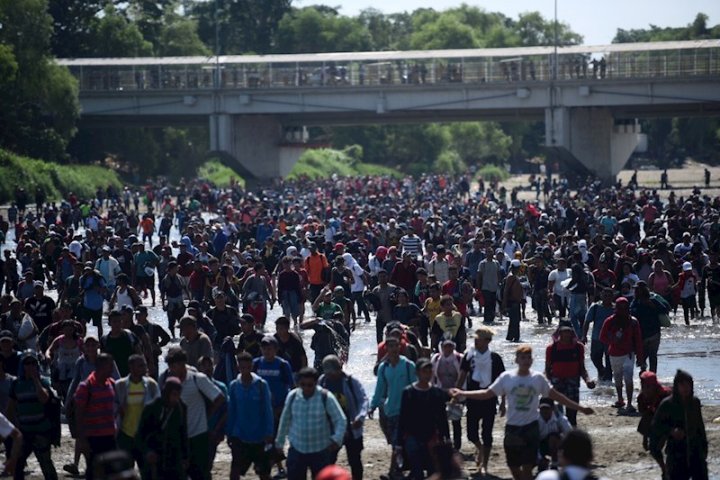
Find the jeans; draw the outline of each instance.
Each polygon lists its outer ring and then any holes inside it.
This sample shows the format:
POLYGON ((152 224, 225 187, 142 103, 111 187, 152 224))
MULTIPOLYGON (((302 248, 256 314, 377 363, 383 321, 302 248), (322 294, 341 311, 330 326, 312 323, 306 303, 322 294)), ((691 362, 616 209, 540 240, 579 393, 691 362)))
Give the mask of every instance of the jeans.
POLYGON ((587 294, 583 293, 584 294, 572 294, 569 303, 569 317, 576 334, 579 339, 582 335, 582 328, 587 311, 587 294))
MULTIPOLYGON (((348 431, 345 436, 344 442, 344 446, 351 471, 353 480, 363 480, 364 469, 361 456, 364 446, 363 441, 363 437, 355 438, 349 426, 348 431)), ((338 451, 331 455, 331 463, 336 463, 339 451, 338 451)))
POLYGON ((643 351, 645 356, 645 360, 643 360, 643 364, 642 369, 644 371, 649 360, 649 370, 653 372, 657 372, 657 356, 659 348, 661 337, 661 333, 658 333, 647 338, 643 338, 643 351))
POLYGON ((510 303, 508 306, 508 312, 509 320, 508 331, 506 339, 513 342, 520 342, 520 331, 521 307, 520 303, 510 303))
POLYGON ((362 291, 358 292, 352 292, 351 298, 353 305, 357 304, 357 316, 363 315, 366 322, 370 323, 370 314, 367 306, 363 296, 363 292, 362 291))
POLYGON ((482 290, 482 293, 484 301, 484 308, 483 322, 487 324, 493 322, 495 317, 496 312, 497 296, 497 292, 482 290))
POLYGON ((598 379, 607 381, 612 380, 612 372, 610 364, 610 358, 607 352, 607 347, 601 341, 592 339, 591 344, 591 353, 590 351, 591 360, 598 372, 598 379))
POLYGON ((290 318, 294 318, 299 316, 300 312, 300 299, 298 293, 295 291, 283 291, 281 295, 281 302, 283 313, 286 317, 290 318))
POLYGON ((430 452, 428 442, 413 436, 409 436, 405 438, 404 444, 407 458, 409 464, 410 472, 409 479, 414 480, 423 480, 433 473, 433 466, 430 452), (424 472, 427 471, 427 476, 424 472))
POLYGON ((312 478, 315 478, 320 471, 325 467, 332 464, 332 455, 327 450, 311 453, 302 453, 290 447, 287 457, 287 470, 288 480, 306 480, 307 476, 307 470, 310 469, 312 478))
POLYGON ((53 463, 51 455, 51 446, 49 437, 45 435, 23 432, 23 440, 21 452, 16 468, 14 476, 14 480, 20 480, 25 478, 24 472, 28 457, 32 454, 34 454, 39 464, 45 479, 53 480, 57 480, 58 476, 53 463))
POLYGON ((553 297, 554 309, 558 309, 558 315, 560 319, 565 319, 568 304, 567 297, 561 296, 554 294, 553 297))

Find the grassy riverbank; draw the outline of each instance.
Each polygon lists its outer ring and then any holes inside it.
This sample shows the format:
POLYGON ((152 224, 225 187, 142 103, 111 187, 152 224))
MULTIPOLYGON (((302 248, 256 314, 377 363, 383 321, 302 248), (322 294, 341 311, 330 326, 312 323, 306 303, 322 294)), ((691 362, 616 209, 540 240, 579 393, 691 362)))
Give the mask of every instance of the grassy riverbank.
POLYGON ((111 185, 118 189, 122 188, 122 183, 116 172, 106 167, 90 165, 64 165, 21 156, 0 149, 0 202, 8 202, 14 199, 14 192, 17 187, 25 188, 32 199, 38 186, 43 189, 48 200, 55 200, 65 197, 69 192, 73 192, 80 198, 89 198, 93 196, 98 187, 105 189, 111 185))

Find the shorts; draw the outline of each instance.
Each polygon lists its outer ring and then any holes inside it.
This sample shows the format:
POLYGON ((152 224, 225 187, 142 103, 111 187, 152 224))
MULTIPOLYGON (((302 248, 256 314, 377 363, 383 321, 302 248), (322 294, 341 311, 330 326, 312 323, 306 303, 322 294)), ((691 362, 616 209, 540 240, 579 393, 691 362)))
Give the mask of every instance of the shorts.
POLYGON ((708 294, 708 296, 710 308, 715 308, 720 307, 720 293, 713 292, 712 294, 708 294))
POLYGON ((152 290, 154 289, 154 283, 155 275, 147 277, 148 276, 136 276, 135 281, 135 285, 136 290, 141 290, 146 288, 152 290))
POLYGON ((238 470, 239 475, 244 477, 251 465, 254 465, 254 471, 259 476, 269 475, 271 471, 270 457, 266 451, 264 443, 248 443, 232 437, 228 441, 231 449, 232 459, 232 467, 238 470))
POLYGON ((102 323, 102 319, 103 311, 102 309, 98 310, 93 310, 82 306, 82 319, 87 323, 92 323, 96 327, 100 327, 102 323))
POLYGON ((624 380, 626 384, 632 384, 633 380, 633 375, 635 364, 635 354, 628 354, 630 355, 616 356, 610 356, 610 362, 614 380, 617 386, 624 380))
POLYGON ((538 422, 535 421, 528 424, 521 426, 506 425, 504 441, 504 448, 506 456, 507 465, 512 468, 527 465, 535 465, 537 460, 537 455, 540 445, 540 438, 538 422))

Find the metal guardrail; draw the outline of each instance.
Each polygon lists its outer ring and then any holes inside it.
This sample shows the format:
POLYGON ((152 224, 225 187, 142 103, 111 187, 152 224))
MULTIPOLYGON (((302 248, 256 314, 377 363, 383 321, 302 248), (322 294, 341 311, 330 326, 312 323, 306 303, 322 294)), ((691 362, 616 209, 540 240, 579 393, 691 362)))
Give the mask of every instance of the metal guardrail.
MULTIPOLYGON (((507 57, 419 58, 408 60, 293 62, 289 61, 248 63, 214 62, 187 64, 128 65, 69 65, 70 71, 78 78, 81 92, 108 91, 139 91, 176 90, 189 91, 223 89, 283 89, 323 87, 403 86, 449 84, 505 84, 517 82, 548 82, 553 80, 553 54, 507 57)), ((579 53, 558 54, 557 81, 561 82, 588 79, 596 81, 622 79, 720 77, 720 47, 612 52, 601 55, 596 53, 579 53)))

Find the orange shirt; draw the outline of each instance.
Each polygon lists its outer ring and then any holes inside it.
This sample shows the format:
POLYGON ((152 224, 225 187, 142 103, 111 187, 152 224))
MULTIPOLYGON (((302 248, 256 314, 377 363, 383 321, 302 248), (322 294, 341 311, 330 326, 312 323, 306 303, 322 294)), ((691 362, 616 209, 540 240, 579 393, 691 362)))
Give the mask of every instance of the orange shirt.
POLYGON ((145 234, 151 234, 154 230, 154 221, 150 218, 148 217, 143 219, 140 223, 142 229, 145 234))

